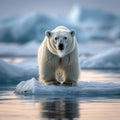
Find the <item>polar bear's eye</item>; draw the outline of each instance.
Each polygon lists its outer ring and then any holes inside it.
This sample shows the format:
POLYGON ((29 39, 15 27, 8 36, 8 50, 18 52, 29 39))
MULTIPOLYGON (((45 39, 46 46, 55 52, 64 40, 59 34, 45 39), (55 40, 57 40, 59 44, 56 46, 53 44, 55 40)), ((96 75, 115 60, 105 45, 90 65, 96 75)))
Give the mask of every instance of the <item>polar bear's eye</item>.
POLYGON ((55 40, 58 40, 58 37, 55 37, 55 40))
POLYGON ((65 40, 67 40, 67 37, 64 37, 65 40))

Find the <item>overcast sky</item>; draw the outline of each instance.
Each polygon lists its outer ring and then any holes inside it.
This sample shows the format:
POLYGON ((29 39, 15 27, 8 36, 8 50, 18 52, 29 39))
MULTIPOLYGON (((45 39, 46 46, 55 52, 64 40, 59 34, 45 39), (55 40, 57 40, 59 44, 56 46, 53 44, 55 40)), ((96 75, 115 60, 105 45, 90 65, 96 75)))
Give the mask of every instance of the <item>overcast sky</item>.
POLYGON ((4 17, 13 16, 25 15, 30 13, 33 12, 38 12, 47 14, 52 15, 61 15, 63 16, 68 14, 74 4, 78 4, 79 5, 87 8, 91 8, 93 9, 95 8, 104 10, 108 12, 110 12, 116 14, 120 16, 120 0, 0 0, 0 18, 4 17))

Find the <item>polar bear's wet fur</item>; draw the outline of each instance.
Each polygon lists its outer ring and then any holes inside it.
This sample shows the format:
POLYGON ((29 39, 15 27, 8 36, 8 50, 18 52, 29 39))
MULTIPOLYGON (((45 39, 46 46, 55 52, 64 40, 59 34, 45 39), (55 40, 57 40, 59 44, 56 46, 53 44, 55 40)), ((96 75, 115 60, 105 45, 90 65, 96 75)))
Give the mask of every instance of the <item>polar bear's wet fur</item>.
POLYGON ((74 30, 71 30, 63 26, 58 26, 58 27, 51 31, 46 31, 45 33, 45 37, 39 49, 38 54, 39 73, 39 81, 44 84, 47 85, 59 85, 59 84, 71 86, 77 85, 77 83, 79 76, 80 70, 79 70, 78 51, 77 43, 74 30))

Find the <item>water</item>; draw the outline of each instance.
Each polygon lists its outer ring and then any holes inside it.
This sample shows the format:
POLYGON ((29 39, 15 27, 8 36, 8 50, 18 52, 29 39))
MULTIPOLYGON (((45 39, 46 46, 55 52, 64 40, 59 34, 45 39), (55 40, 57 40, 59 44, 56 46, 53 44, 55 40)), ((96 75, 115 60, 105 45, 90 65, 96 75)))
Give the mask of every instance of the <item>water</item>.
MULTIPOLYGON (((119 120, 120 118, 120 95, 112 96, 106 97, 108 96, 98 96, 92 97, 94 96, 88 97, 90 96, 73 97, 71 98, 66 96, 64 97, 54 97, 56 96, 49 98, 40 96, 30 95, 24 96, 26 95, 16 95, 14 94, 15 86, 1 86, 0 89, 0 120, 27 120, 25 119, 34 120, 48 120, 48 119, 52 120, 57 119, 62 120, 99 120, 103 119, 108 120, 119 120)), ((104 83, 109 82, 114 82, 119 85, 120 81, 120 70, 82 70, 81 75, 81 81, 98 82, 104 83)))

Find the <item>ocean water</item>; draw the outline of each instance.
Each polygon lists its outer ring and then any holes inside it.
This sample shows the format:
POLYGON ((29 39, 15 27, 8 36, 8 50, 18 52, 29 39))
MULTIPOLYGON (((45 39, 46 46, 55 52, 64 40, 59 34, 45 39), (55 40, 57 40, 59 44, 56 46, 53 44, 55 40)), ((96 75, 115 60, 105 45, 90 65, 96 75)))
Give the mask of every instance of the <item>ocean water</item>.
MULTIPOLYGON (((50 97, 43 95, 29 95, 25 94, 23 95, 19 95, 14 93, 15 89, 16 86, 4 86, 0 85, 0 120, 27 120, 25 119, 34 120, 102 120, 100 119, 109 120, 119 120, 120 118, 120 91, 117 91, 118 90, 112 88, 112 87, 116 87, 117 83, 119 89, 120 80, 120 70, 82 70, 81 73, 81 83, 86 82, 84 83, 89 82, 89 83, 94 82, 98 82, 98 84, 103 83, 100 85, 107 83, 112 83, 111 87, 111 93, 113 89, 118 92, 108 96, 106 94, 91 95, 87 94, 79 96, 66 96, 60 96, 59 98, 59 93, 56 97, 55 95, 50 97)), ((98 87, 101 88, 102 90, 102 87, 98 87)))

